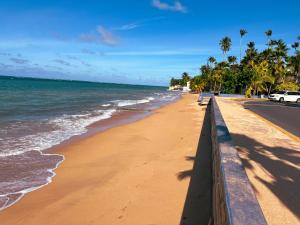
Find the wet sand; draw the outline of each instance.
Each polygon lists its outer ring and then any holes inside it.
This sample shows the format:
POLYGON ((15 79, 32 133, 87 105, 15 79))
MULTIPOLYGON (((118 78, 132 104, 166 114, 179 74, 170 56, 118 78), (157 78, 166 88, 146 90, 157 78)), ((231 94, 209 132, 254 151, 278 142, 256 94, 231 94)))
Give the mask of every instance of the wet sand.
POLYGON ((185 95, 182 99, 155 111, 154 114, 135 122, 110 129, 57 148, 54 152, 65 155, 66 159, 55 172, 57 173, 52 183, 36 191, 29 193, 16 204, 0 213, 0 220, 2 225, 13 225, 17 224, 28 225, 60 225, 64 224, 77 225, 84 225, 101 224, 105 225, 118 224, 126 225, 179 224, 181 219, 190 180, 190 176, 181 176, 186 171, 192 171, 194 161, 189 159, 195 157, 199 138, 204 118, 205 110, 197 105, 197 95, 185 95))

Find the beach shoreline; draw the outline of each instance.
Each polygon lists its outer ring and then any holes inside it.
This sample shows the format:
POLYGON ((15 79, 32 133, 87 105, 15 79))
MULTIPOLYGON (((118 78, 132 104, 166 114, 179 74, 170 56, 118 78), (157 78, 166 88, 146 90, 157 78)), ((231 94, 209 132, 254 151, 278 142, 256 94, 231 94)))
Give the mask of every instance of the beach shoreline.
POLYGON ((117 126, 55 149, 54 153, 65 155, 65 161, 54 171, 57 175, 53 178, 53 182, 43 188, 27 194, 16 204, 0 212, 0 218, 3 224, 7 225, 22 224, 28 225, 39 224, 111 224, 166 224, 166 219, 168 224, 179 223, 189 183, 189 177, 178 179, 178 173, 192 168, 193 163, 185 158, 194 155, 196 151, 204 115, 204 111, 197 105, 197 95, 184 95, 181 99, 156 110, 149 116, 135 122, 117 126), (147 217, 147 222, 142 220, 147 217))
POLYGON ((180 100, 181 96, 167 103, 155 106, 153 109, 143 109, 141 106, 143 105, 135 105, 135 107, 138 106, 138 108, 120 108, 114 113, 109 118, 100 120, 93 123, 86 127, 87 131, 81 134, 73 136, 66 140, 43 151, 44 153, 55 154, 63 154, 60 149, 62 149, 66 146, 74 144, 84 139, 89 138, 100 133, 116 127, 136 122, 154 114, 157 110, 161 109, 180 100))

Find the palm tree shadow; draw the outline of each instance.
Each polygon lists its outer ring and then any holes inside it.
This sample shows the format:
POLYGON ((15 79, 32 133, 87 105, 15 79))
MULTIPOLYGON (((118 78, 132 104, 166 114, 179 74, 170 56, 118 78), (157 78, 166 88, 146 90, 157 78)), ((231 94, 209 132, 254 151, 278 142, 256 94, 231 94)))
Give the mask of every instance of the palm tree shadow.
POLYGON ((204 121, 199 140, 197 149, 196 156, 188 156, 184 158, 189 161, 195 161, 192 170, 181 171, 177 175, 178 180, 182 180, 190 177, 190 181, 182 214, 180 225, 195 225, 208 224, 212 213, 211 206, 212 199, 211 194, 212 183, 211 158, 211 145, 210 122, 210 106, 208 106, 206 110, 204 121))
MULTIPOLYGON (((255 178, 273 192, 282 203, 299 219, 300 217, 300 170, 298 169, 300 164, 300 151, 292 149, 285 148, 278 146, 274 147, 270 147, 258 142, 252 138, 239 134, 231 134, 241 157, 243 165, 246 169, 250 169, 255 175, 255 178), (270 176, 272 181, 266 180, 259 174, 255 174, 255 171, 251 161, 254 162, 262 168, 268 176, 270 176)), ((255 191, 259 194, 259 190, 255 191)))

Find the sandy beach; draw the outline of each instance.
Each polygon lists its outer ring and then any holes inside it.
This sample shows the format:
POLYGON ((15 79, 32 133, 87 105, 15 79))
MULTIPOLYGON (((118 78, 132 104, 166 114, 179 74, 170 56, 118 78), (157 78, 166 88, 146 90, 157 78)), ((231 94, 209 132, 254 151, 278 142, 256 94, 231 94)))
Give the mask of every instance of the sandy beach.
POLYGON ((66 157, 65 161, 55 170, 56 174, 52 183, 36 191, 29 193, 16 204, 0 213, 0 220, 2 225, 14 225, 18 224, 27 225, 60 225, 64 224, 75 225, 88 225, 97 224, 110 225, 115 224, 130 225, 179 224, 181 219, 189 187, 190 179, 193 174, 193 158, 196 154, 206 107, 197 105, 197 95, 184 95, 180 100, 157 110, 151 115, 141 120, 128 124, 115 127, 103 132, 84 138, 55 150, 66 157))

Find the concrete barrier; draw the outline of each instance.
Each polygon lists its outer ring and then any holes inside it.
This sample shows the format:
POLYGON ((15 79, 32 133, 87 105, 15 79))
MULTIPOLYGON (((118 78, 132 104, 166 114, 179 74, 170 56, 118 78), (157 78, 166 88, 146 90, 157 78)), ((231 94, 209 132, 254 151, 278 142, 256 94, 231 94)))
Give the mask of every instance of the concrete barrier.
POLYGON ((213 220, 213 224, 218 225, 265 225, 267 224, 254 192, 249 181, 231 137, 216 101, 216 99, 213 95, 211 98, 211 111, 212 115, 211 120, 212 149, 213 171, 213 220))

